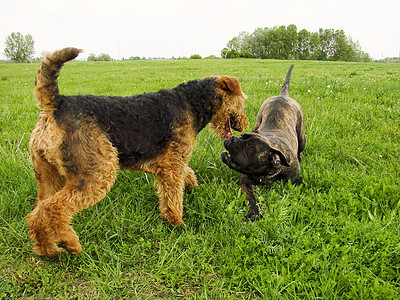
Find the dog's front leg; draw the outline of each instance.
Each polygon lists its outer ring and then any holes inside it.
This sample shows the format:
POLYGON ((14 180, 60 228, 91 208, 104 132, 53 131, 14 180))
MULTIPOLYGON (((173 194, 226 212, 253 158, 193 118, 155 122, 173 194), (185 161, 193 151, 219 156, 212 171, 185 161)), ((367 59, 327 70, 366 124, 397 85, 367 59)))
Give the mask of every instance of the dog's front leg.
POLYGON ((262 216, 259 211, 259 208, 255 199, 253 191, 253 185, 251 180, 248 176, 244 175, 242 175, 240 181, 242 195, 244 192, 249 205, 249 210, 246 219, 250 221, 255 221, 261 218, 262 216))
POLYGON ((184 224, 183 218, 183 194, 185 175, 183 171, 178 168, 171 168, 166 171, 158 174, 155 180, 155 185, 157 188, 159 196, 159 209, 161 214, 160 217, 164 220, 171 223, 173 225, 179 225, 184 224))

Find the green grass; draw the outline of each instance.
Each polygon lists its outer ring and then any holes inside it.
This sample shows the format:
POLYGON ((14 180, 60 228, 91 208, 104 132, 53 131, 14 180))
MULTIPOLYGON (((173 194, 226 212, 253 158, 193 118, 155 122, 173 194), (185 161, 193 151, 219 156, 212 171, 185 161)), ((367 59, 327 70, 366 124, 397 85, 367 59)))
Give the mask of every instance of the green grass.
POLYGON ((181 82, 216 74, 236 75, 248 97, 246 110, 252 126, 261 103, 267 98, 278 93, 290 64, 295 63, 289 94, 303 106, 306 122, 307 147, 302 165, 303 187, 297 187, 279 182, 269 188, 260 188, 256 191, 264 217, 255 223, 244 222, 247 209, 238 187, 239 174, 227 168, 218 158, 224 144, 207 128, 200 133, 190 164, 197 175, 200 186, 197 190, 185 194, 184 209, 185 226, 174 228, 164 225, 158 216, 156 196, 151 175, 121 171, 112 191, 101 202, 75 216, 73 226, 80 237, 84 252, 76 256, 65 254, 56 259, 44 259, 32 254, 25 218, 35 204, 37 186, 29 159, 28 140, 39 114, 34 97, 34 79, 38 64, 0 64, 0 298, 50 299, 85 298, 131 298, 150 299, 159 298, 244 299, 264 298, 269 299, 394 299, 400 297, 400 137, 400 67, 393 64, 314 62, 254 60, 183 60, 179 61, 140 62, 67 63, 63 69, 59 81, 62 94, 93 94, 128 95, 174 87, 181 82))

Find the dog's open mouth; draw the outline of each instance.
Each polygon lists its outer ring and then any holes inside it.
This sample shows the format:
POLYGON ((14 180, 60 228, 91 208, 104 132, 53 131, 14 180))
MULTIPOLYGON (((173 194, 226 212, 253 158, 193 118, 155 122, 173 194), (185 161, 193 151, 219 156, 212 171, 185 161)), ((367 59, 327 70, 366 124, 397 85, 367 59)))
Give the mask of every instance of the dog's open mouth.
POLYGON ((284 167, 283 165, 282 167, 272 174, 268 175, 266 175, 266 178, 271 179, 275 177, 281 173, 283 171, 284 167))
POLYGON ((234 116, 229 116, 229 118, 228 118, 225 126, 226 134, 225 140, 226 140, 230 139, 233 135, 232 130, 239 131, 241 131, 239 126, 238 128, 238 124, 237 121, 234 116))
POLYGON ((220 154, 220 155, 222 162, 229 166, 230 168, 238 170, 241 167, 237 163, 233 161, 231 155, 227 152, 225 151, 220 154))
POLYGON ((226 135, 225 140, 227 140, 231 138, 233 136, 231 124, 231 120, 229 117, 225 126, 226 131, 226 135))

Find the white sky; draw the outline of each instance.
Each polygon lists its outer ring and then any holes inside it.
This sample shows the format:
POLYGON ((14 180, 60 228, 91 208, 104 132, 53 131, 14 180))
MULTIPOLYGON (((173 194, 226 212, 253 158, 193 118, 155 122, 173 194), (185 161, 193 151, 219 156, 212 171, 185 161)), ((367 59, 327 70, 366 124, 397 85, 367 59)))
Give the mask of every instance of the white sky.
POLYGON ((258 27, 268 27, 295 24, 298 30, 305 29, 315 33, 320 28, 327 29, 344 30, 346 35, 359 42, 363 50, 375 58, 400 56, 400 0, 307 0, 299 1, 293 0, 275 1, 263 0, 141 0, 113 0, 109 1, 99 0, 0 0, 0 58, 4 58, 5 38, 13 32, 32 35, 35 41, 36 57, 44 51, 50 51, 68 46, 74 46, 86 50, 80 57, 86 57, 91 53, 97 54, 106 53, 115 58, 135 56, 156 57, 189 56, 193 54, 199 54, 204 57, 210 55, 218 56, 229 40, 236 36, 242 31, 252 32, 258 27))

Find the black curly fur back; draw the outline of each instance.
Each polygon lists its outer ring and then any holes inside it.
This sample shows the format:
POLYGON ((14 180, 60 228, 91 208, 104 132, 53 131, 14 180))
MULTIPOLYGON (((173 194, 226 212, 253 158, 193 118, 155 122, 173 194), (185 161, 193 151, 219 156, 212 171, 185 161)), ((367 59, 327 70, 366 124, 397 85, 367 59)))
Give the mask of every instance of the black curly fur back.
POLYGON ((54 115, 58 125, 68 127, 68 132, 76 130, 80 120, 94 118, 101 128, 108 136, 112 144, 118 149, 120 166, 132 166, 155 157, 163 151, 168 142, 175 140, 180 137, 174 136, 174 127, 186 121, 188 109, 192 112, 195 117, 193 127, 199 132, 209 123, 216 109, 220 108, 221 100, 215 97, 217 82, 211 78, 198 81, 191 81, 180 85, 173 89, 126 97, 94 96, 90 95, 64 96, 59 96, 55 98, 56 108, 54 115), (214 102, 219 100, 219 104, 214 102))

